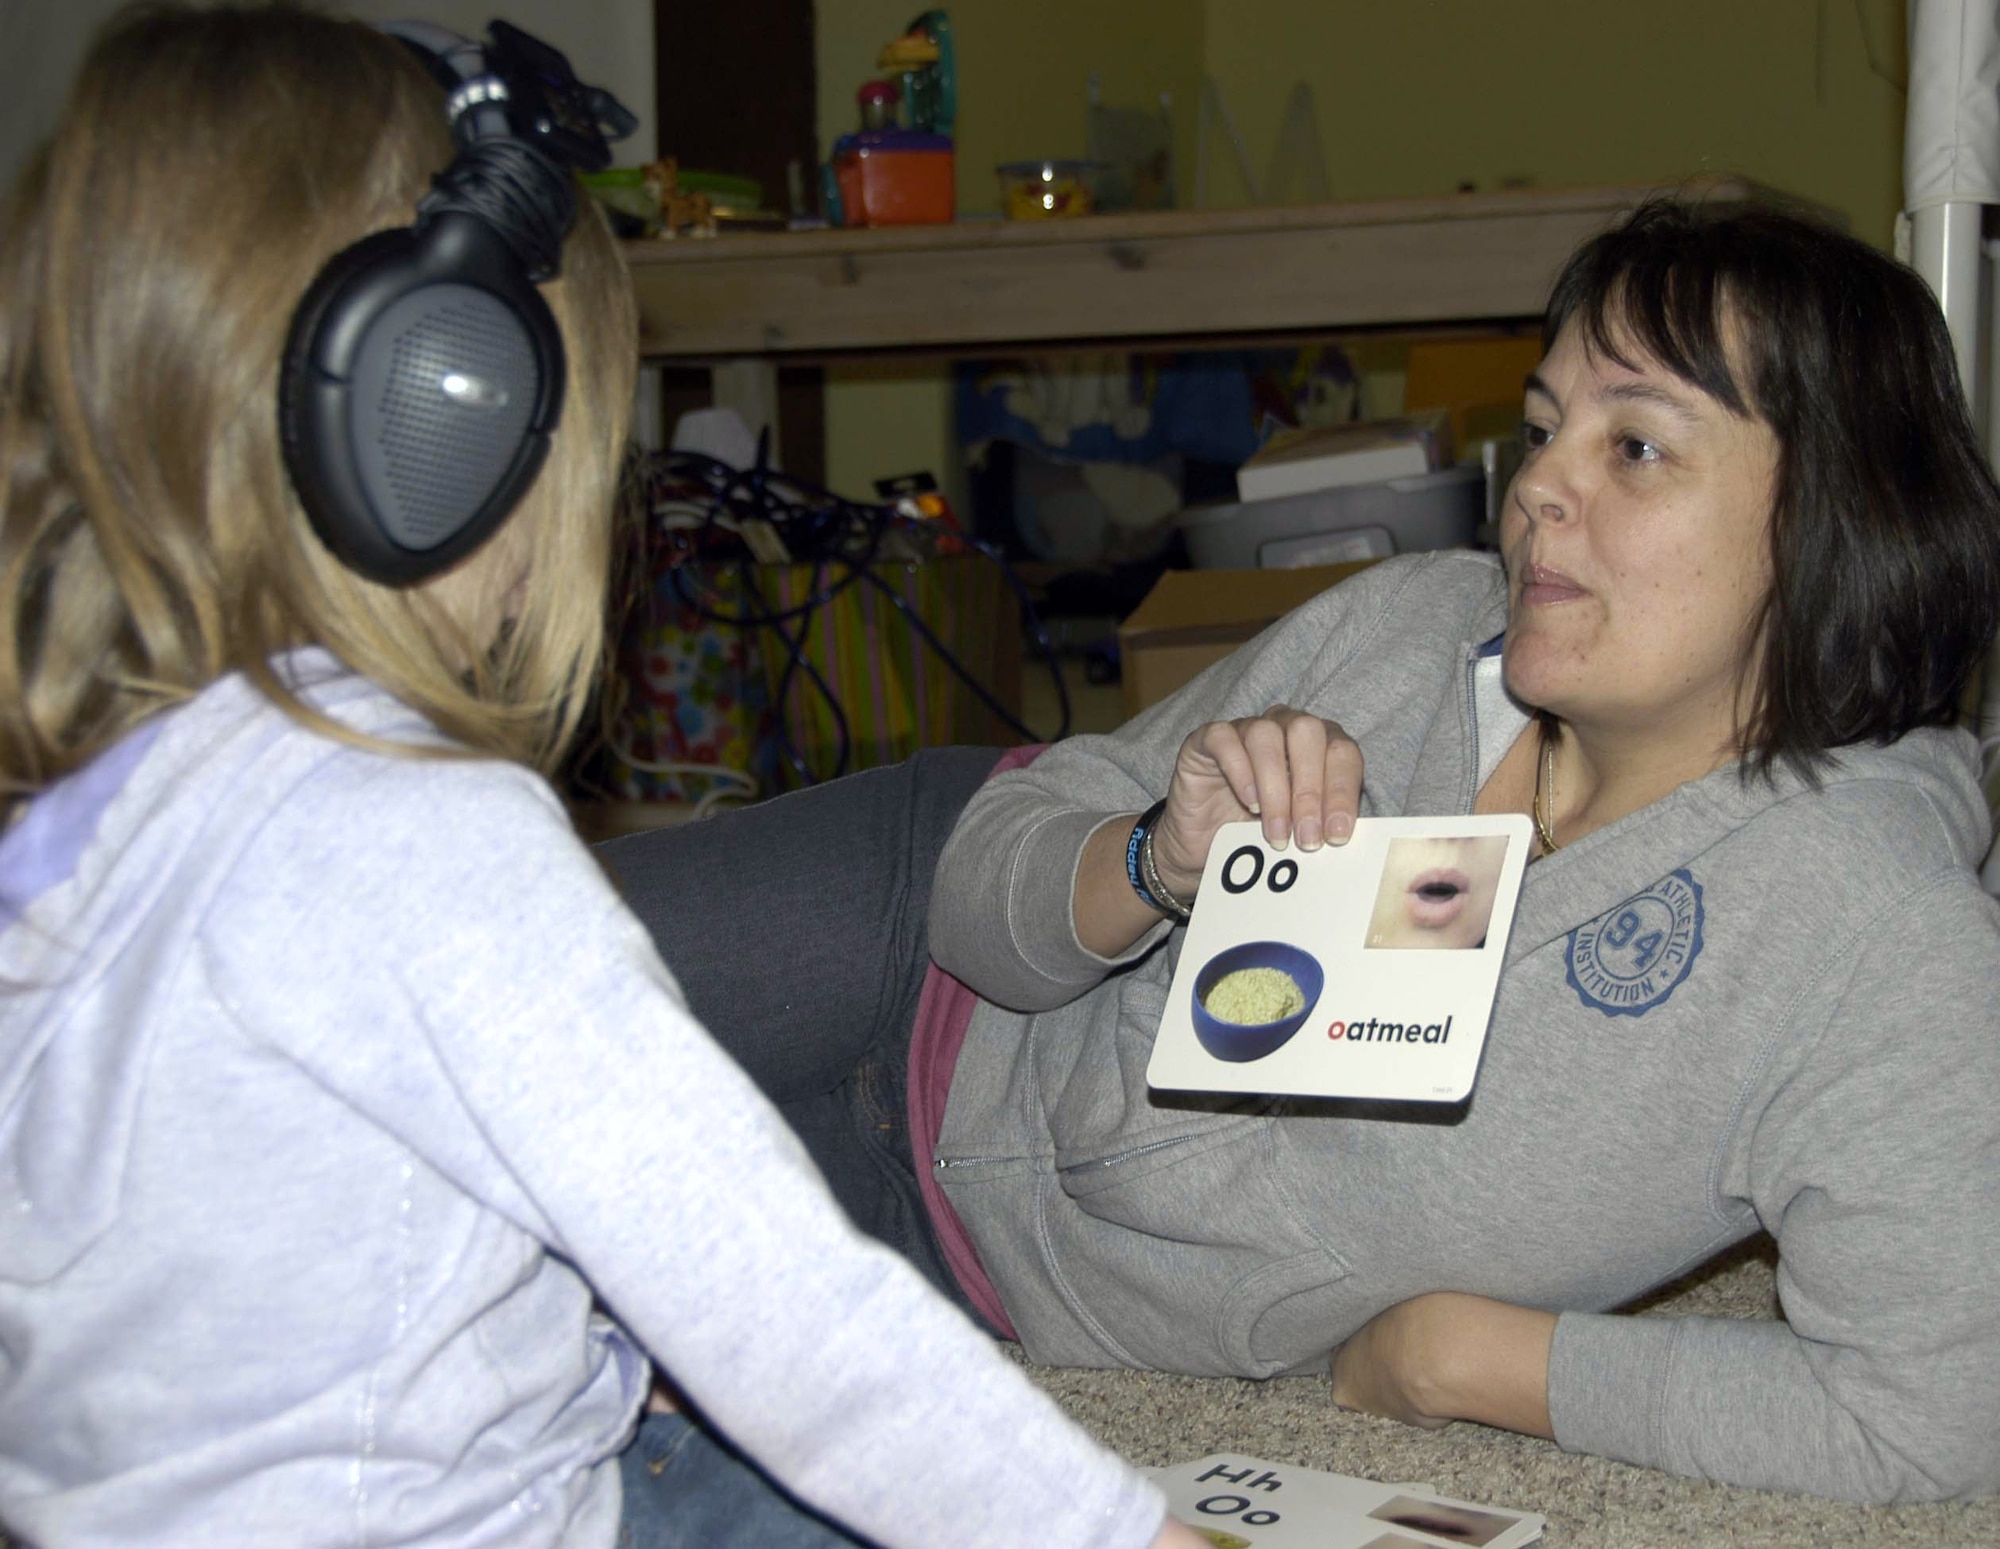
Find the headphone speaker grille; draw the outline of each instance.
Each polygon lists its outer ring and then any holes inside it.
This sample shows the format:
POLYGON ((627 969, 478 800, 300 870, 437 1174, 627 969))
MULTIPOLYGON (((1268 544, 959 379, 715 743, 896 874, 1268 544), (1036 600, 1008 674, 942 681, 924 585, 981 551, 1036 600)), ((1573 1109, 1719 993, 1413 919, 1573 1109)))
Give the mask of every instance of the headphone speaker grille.
POLYGON ((445 283, 420 287, 387 307, 369 330, 355 363, 353 436, 357 472, 387 536, 402 548, 422 552, 450 539, 478 512, 513 466, 533 418, 540 386, 534 341, 515 312, 495 296, 471 286, 445 283))

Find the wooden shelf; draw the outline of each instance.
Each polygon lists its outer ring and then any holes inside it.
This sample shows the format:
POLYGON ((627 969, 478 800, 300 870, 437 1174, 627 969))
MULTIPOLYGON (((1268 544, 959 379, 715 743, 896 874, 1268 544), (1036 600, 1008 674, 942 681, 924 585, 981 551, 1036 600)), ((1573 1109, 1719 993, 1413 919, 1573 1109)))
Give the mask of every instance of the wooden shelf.
MULTIPOLYGON (((1041 222, 969 221, 943 226, 746 234, 625 244, 641 319, 641 353, 647 359, 715 362, 746 357, 809 361, 893 350, 966 355, 997 346, 1223 342, 1235 338, 1399 325, 1512 322, 1538 317, 1558 268, 1578 244, 1657 188, 1620 187, 1494 193, 1226 211, 1133 213, 1041 222)), ((1777 200, 1781 197, 1741 179, 1713 178, 1676 186, 1709 201, 1777 200)))

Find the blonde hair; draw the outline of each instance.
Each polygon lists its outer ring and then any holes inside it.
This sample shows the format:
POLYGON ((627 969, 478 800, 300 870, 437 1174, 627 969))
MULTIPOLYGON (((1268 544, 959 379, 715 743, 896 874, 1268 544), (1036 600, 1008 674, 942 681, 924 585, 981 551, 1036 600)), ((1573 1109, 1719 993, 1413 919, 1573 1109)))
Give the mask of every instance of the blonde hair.
POLYGON ((363 25, 281 5, 200 10, 148 6, 121 14, 95 42, 52 139, 22 177, 0 222, 0 798, 9 807, 92 758, 148 716, 239 670, 296 717, 341 735, 285 689, 271 661, 287 649, 318 644, 419 711, 466 748, 550 767, 576 729, 603 658, 612 512, 636 358, 634 308, 616 245, 589 201, 564 247, 562 276, 543 288, 565 340, 570 371, 564 413, 541 477, 495 538, 443 579, 411 590, 382 587, 346 570, 315 537, 284 470, 277 420, 279 362, 294 306, 327 258, 372 231, 409 223, 432 175, 452 158, 440 91, 402 45, 363 25), (525 575, 510 623, 500 628, 502 597, 525 575))

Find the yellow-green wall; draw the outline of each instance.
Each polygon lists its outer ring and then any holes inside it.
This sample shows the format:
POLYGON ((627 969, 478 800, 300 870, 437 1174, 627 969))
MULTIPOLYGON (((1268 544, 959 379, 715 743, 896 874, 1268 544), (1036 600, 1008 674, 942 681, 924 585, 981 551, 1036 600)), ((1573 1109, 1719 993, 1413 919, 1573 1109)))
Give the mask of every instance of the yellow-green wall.
POLYGON ((960 465, 948 371, 943 367, 924 363, 874 362, 828 368, 825 374, 826 483, 829 488, 851 499, 873 499, 876 479, 921 471, 934 473, 954 505, 966 511, 967 481, 960 465))
MULTIPOLYGON (((1705 172, 1739 172, 1841 211, 1858 236, 1887 247, 1900 198, 1905 12, 1903 0, 1073 0, 962 0, 949 6, 959 60, 958 172, 960 214, 997 208, 997 162, 1083 153, 1086 78, 1096 70, 1107 102, 1139 104, 1173 93, 1183 199, 1192 191, 1200 78, 1213 76, 1259 176, 1268 168, 1293 84, 1309 84, 1334 199, 1443 193, 1469 182, 1485 190, 1518 181, 1547 186, 1668 180, 1705 172)), ((848 494, 866 495, 874 478, 928 467, 953 477, 947 370, 905 365, 828 372, 828 482, 848 494)), ((914 0, 820 0, 816 10, 820 154, 854 124, 854 89, 874 72, 875 53, 916 14, 914 0)), ((1248 196, 1225 145, 1211 146, 1210 204, 1241 204, 1248 196)))
MULTIPOLYGON (((1900 0, 1310 0, 1205 0, 1203 58, 1261 171, 1277 138, 1284 99, 1297 79, 1311 85, 1335 199, 1445 193, 1468 181, 1489 189, 1515 179, 1551 186, 1669 180, 1701 172, 1740 172, 1843 211, 1857 235, 1886 247, 1900 197, 1905 21, 1900 0)), ((1224 158, 1212 187, 1240 201, 1242 187, 1224 158)))
MULTIPOLYGON (((997 213, 1000 193, 994 169, 1004 161, 1083 156, 1088 76, 1097 72, 1106 103, 1151 106, 1162 91, 1172 95, 1178 153, 1191 155, 1201 70, 1202 0, 961 0, 946 7, 953 33, 959 84, 956 161, 960 213, 997 213)), ((830 368, 826 399, 827 479, 832 489, 865 498, 877 478, 923 469, 934 471, 963 500, 946 367, 898 364, 830 368)), ((921 0, 817 0, 816 33, 819 151, 823 160, 837 137, 857 127, 856 89, 875 74, 880 47, 902 32, 921 8, 921 0)))
MULTIPOLYGON (((1006 161, 1083 156, 1088 78, 1098 74, 1105 103, 1151 107, 1163 91, 1172 95, 1177 149, 1191 155, 1203 61, 1204 0, 959 0, 947 5, 957 61, 960 108, 955 139, 960 213, 997 211, 1000 196, 994 168, 1006 161)), ((881 47, 904 30, 921 7, 921 0, 817 0, 816 17, 818 120, 822 158, 838 136, 857 127, 856 89, 877 74, 875 61, 881 47)))

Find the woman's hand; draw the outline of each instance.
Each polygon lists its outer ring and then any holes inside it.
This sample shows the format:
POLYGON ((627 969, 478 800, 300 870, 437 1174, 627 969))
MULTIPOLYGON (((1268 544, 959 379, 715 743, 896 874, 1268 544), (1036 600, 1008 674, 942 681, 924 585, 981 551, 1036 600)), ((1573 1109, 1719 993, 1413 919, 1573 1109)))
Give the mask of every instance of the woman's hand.
POLYGON ((1460 1418, 1552 1439, 1547 1397, 1548 1364, 1557 1315, 1463 1293, 1441 1292, 1418 1296, 1384 1310, 1335 1350, 1332 1361, 1333 1399, 1340 1407, 1368 1412, 1424 1428, 1436 1428, 1460 1418))
POLYGON ((1166 809, 1154 833, 1154 855, 1163 883, 1185 902, 1193 899, 1216 831, 1222 824, 1260 817, 1265 841, 1280 849, 1295 841, 1303 851, 1347 842, 1357 815, 1363 776, 1362 751, 1337 723, 1282 705, 1273 705, 1260 716, 1203 725, 1183 741, 1168 791, 1166 809))
MULTIPOLYGON (((1194 899, 1216 830, 1225 823, 1261 816, 1265 838, 1278 847, 1296 839, 1301 849, 1316 849, 1324 842, 1344 843, 1351 834, 1359 803, 1363 763, 1360 749, 1336 723, 1278 704, 1257 717, 1203 725, 1182 743, 1171 778, 1164 813, 1154 832, 1154 857, 1163 885, 1184 903, 1194 899)), ((1072 917, 1079 941, 1093 953, 1115 958, 1163 917, 1141 901, 1129 885, 1125 846, 1138 815, 1130 821, 1104 823, 1087 840, 1072 893, 1072 917)))

